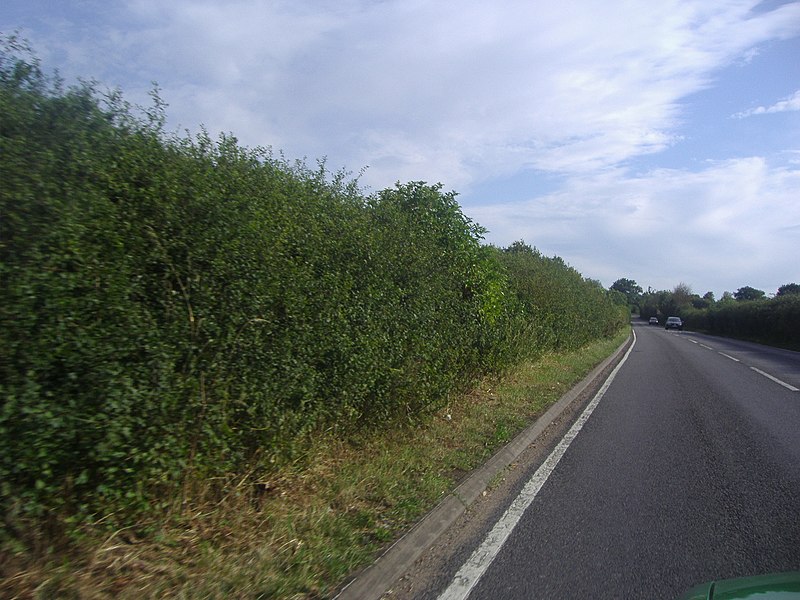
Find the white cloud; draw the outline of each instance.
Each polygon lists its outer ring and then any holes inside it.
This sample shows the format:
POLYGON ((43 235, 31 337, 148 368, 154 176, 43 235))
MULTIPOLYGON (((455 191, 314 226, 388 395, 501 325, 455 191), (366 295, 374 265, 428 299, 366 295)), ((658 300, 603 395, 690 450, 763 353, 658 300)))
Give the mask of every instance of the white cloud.
POLYGON ((545 252, 565 257, 585 275, 598 278, 608 285, 622 276, 659 289, 670 289, 683 280, 698 290, 733 291, 746 284, 774 293, 778 286, 797 276, 796 260, 800 239, 800 169, 770 166, 763 158, 753 157, 712 163, 699 173, 673 169, 660 169, 635 177, 620 169, 573 179, 560 191, 524 202, 467 206, 466 213, 490 231, 487 241, 503 246, 521 238, 545 252))
POLYGON ((213 2, 209 0, 130 0, 99 12, 102 22, 73 24, 83 50, 72 55, 86 60, 78 74, 93 75, 143 100, 153 79, 161 84, 173 123, 194 129, 202 121, 210 131, 232 131, 247 145, 273 145, 291 156, 328 157, 332 167, 345 166, 353 170, 369 165, 365 182, 381 188, 403 178, 436 181, 461 189, 474 182, 527 167, 563 173, 584 173, 617 165, 639 155, 657 152, 674 143, 683 99, 708 85, 717 69, 752 55, 759 43, 796 34, 800 25, 800 4, 793 3, 755 14, 756 0, 668 0, 660 2, 577 0, 566 3, 532 3, 525 0, 467 0, 457 3, 399 0, 294 0, 213 2), (129 81, 118 81, 125 70, 129 81))
MULTIPOLYGON (((770 52, 770 43, 796 38, 800 32, 800 2, 788 2, 768 10, 757 0, 623 0, 552 2, 462 0, 457 3, 425 0, 124 0, 53 4, 44 0, 10 0, 17 14, 37 14, 31 40, 46 62, 52 57, 66 77, 89 76, 122 89, 133 101, 146 102, 151 80, 160 83, 173 126, 232 132, 246 145, 271 145, 291 157, 327 158, 329 168, 368 169, 361 181, 377 189, 408 180, 438 181, 467 195, 481 183, 537 171, 564 184, 556 192, 519 204, 470 204, 464 211, 492 231, 490 240, 504 245, 520 237, 575 264, 585 275, 610 280, 629 275, 646 285, 673 287, 679 280, 720 292, 736 285, 771 286, 787 282, 758 279, 794 272, 800 221, 795 203, 800 193, 795 146, 776 148, 770 158, 730 158, 750 153, 767 156, 767 149, 749 149, 747 135, 715 145, 721 135, 707 116, 724 118, 738 108, 729 104, 702 107, 703 121, 688 129, 697 93, 712 87, 727 66, 742 69, 770 52), (654 168, 642 176, 631 175, 636 158, 647 157, 653 165, 684 135, 703 139, 691 149, 696 160, 726 157, 696 171, 654 168), (783 168, 772 162, 782 151, 783 168)), ((799 109, 800 93, 738 116, 799 109)), ((748 126, 754 144, 765 138, 763 123, 727 121, 727 125, 748 126)), ((757 85, 743 80, 728 89, 757 85)))
POLYGON ((734 114, 734 118, 743 118, 756 115, 794 111, 800 111, 800 89, 792 95, 777 102, 769 107, 761 106, 745 111, 734 114))

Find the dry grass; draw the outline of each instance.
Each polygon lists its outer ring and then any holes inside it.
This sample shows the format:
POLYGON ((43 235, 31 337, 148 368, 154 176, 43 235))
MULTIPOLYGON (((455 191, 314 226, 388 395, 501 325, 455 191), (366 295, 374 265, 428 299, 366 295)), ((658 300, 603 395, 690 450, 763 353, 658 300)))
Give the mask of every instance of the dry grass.
POLYGON ((205 482, 187 496, 193 498, 155 524, 140 523, 135 527, 100 536, 101 527, 90 529, 66 551, 57 549, 34 560, 8 552, 0 558, 0 597, 7 598, 262 598, 308 599, 329 597, 350 572, 372 561, 378 551, 400 535, 464 477, 533 420, 623 341, 622 335, 569 354, 552 354, 520 367, 500 380, 488 381, 418 425, 377 432, 344 442, 326 434, 318 437, 302 460, 269 475, 250 474, 225 482, 205 482))

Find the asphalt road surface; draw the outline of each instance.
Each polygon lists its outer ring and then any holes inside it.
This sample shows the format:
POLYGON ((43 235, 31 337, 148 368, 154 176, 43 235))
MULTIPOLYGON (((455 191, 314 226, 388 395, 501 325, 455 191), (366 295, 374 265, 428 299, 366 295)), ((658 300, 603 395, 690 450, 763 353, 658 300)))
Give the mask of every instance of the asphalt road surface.
MULTIPOLYGON (((465 563, 463 550, 445 569, 437 588, 426 592, 425 597, 484 599, 577 598, 674 598, 693 585, 707 580, 800 569, 800 354, 686 332, 667 332, 661 327, 636 324, 636 343, 592 412, 493 557, 483 557, 486 569, 461 591, 452 592, 465 563)), ((486 539, 483 533, 467 555, 486 539)))

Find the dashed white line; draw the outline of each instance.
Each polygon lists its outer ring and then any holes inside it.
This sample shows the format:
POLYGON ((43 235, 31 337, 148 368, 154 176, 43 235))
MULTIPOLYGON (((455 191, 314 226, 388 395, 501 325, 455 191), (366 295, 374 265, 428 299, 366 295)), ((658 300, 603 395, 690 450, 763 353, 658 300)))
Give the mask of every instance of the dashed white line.
MULTIPOLYGON (((749 366, 752 370, 788 389, 794 392, 800 391, 800 389, 779 379, 768 373, 755 367, 749 366)), ((735 362, 742 362, 738 359, 721 351, 717 351, 718 354, 735 362)), ((689 341, 709 350, 714 350, 714 348, 690 338, 689 341)))
POLYGON ((622 359, 580 416, 553 451, 525 485, 521 492, 487 535, 481 544, 459 570, 446 590, 439 596, 439 600, 462 600, 466 598, 493 561, 524 513, 534 500, 562 457, 610 386, 616 375, 630 355, 636 342, 636 335, 634 330, 632 344, 622 359))
MULTIPOLYGON (((795 392, 800 391, 800 389, 790 384, 783 381, 764 371, 750 365, 750 369, 775 382, 789 390, 795 392)), ((735 362, 742 362, 738 359, 721 351, 717 351, 718 354, 735 362)), ((688 339, 693 343, 697 344, 702 347, 709 350, 715 350, 711 347, 692 339, 688 339)))
POLYGON ((795 392, 800 391, 800 389, 785 382, 755 367, 749 367, 754 371, 775 382, 791 391, 795 392))

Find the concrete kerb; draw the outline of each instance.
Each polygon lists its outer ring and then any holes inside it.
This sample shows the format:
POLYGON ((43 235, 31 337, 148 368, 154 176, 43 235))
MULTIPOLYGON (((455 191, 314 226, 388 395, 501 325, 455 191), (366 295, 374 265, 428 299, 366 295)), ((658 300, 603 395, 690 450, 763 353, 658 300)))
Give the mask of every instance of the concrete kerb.
POLYGON ((379 600, 391 587, 413 564, 461 515, 483 492, 495 477, 515 461, 528 446, 532 444, 561 413, 602 375, 609 366, 618 362, 631 341, 630 337, 617 350, 594 369, 579 383, 566 393, 538 419, 488 460, 484 465, 473 472, 429 513, 406 534, 391 546, 370 566, 360 573, 335 596, 334 600, 379 600))

